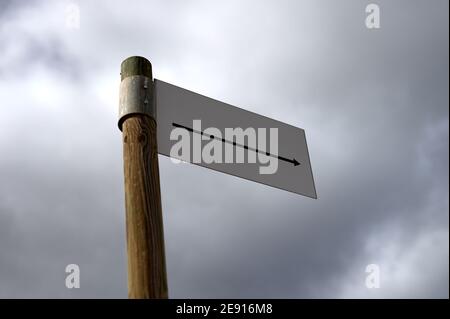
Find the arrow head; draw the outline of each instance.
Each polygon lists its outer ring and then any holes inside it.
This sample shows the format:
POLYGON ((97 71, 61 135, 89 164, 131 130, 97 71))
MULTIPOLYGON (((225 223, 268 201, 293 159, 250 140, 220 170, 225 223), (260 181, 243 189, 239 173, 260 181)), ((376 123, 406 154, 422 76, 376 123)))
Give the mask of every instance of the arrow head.
POLYGON ((294 158, 293 160, 294 166, 298 166, 300 163, 294 158))

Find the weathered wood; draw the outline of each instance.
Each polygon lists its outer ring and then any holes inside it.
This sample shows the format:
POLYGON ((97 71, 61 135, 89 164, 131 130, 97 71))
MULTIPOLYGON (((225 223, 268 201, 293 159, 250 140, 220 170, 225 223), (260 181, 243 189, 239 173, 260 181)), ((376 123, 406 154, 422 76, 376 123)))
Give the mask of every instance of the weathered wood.
POLYGON ((150 62, 146 59, 142 57, 138 56, 133 56, 124 60, 121 65, 121 80, 122 80, 129 76, 136 75, 143 75, 148 77, 152 80, 152 67, 150 62))
MULTIPOLYGON (((128 264, 128 298, 168 298, 163 228, 157 146, 156 131, 157 133, 155 118, 142 114, 133 114, 125 119, 122 126, 125 187, 126 224, 128 264)), ((149 63, 145 58, 145 62, 140 61, 128 63, 133 68, 142 68, 143 64, 149 63)), ((122 63, 122 74, 135 75, 133 71, 129 73, 122 63)), ((139 60, 144 58, 134 57, 139 60)), ((143 68, 148 71, 148 66, 143 68)))

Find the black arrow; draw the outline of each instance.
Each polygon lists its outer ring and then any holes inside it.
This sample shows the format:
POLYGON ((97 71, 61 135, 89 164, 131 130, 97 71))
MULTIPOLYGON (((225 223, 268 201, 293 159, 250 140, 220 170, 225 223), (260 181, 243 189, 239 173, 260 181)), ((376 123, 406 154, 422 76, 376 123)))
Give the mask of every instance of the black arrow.
POLYGON ((224 143, 233 144, 231 145, 242 147, 242 148, 254 151, 257 153, 265 154, 266 156, 270 156, 286 162, 288 162, 296 166, 300 165, 300 164, 295 158, 291 159, 286 158, 278 155, 275 155, 265 151, 263 151, 249 147, 246 145, 241 145, 235 142, 228 141, 223 138, 215 137, 217 136, 207 134, 202 131, 198 131, 188 127, 176 123, 172 123, 173 126, 178 128, 182 128, 187 130, 193 133, 196 133, 201 135, 208 136, 212 139, 215 139, 220 140, 224 143))

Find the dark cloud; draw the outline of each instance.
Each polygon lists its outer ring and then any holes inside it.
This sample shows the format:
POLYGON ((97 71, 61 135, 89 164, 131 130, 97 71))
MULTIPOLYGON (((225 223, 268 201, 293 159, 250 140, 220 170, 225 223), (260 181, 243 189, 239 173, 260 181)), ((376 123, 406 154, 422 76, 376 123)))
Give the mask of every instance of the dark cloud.
POLYGON ((285 297, 289 298, 334 297, 448 297, 448 2, 439 0, 431 6, 426 1, 381 2, 381 30, 367 30, 364 26, 365 2, 282 2, 266 3, 222 3, 171 4, 138 2, 133 5, 103 3, 104 11, 86 1, 80 3, 81 21, 80 30, 64 29, 63 8, 51 2, 34 6, 33 10, 17 7, 0 25, 13 27, 18 35, 5 41, 8 62, 0 65, 0 97, 6 102, 5 123, 0 129, 0 177, 0 297, 125 297, 127 292, 120 132, 116 128, 118 69, 122 59, 130 55, 145 55, 152 60, 156 77, 230 103, 305 128, 319 197, 316 201, 190 165, 174 163, 160 156, 160 163, 170 295, 176 297, 285 297), (64 287, 64 267, 71 262, 81 265, 81 290, 70 291, 64 287), (364 285, 366 264, 378 263, 382 270, 382 288, 370 292, 364 285), (29 25, 37 15, 43 19, 40 25, 29 25), (21 74, 15 70, 24 64, 28 66, 21 74))

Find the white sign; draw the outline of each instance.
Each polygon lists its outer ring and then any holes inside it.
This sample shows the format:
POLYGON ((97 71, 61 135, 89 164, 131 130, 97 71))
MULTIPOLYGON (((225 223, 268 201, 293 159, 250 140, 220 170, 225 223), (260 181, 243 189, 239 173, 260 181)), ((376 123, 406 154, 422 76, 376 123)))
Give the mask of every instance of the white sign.
POLYGON ((178 87, 156 79, 154 92, 157 124, 158 153, 232 175, 317 199, 304 130, 227 104, 178 87))

